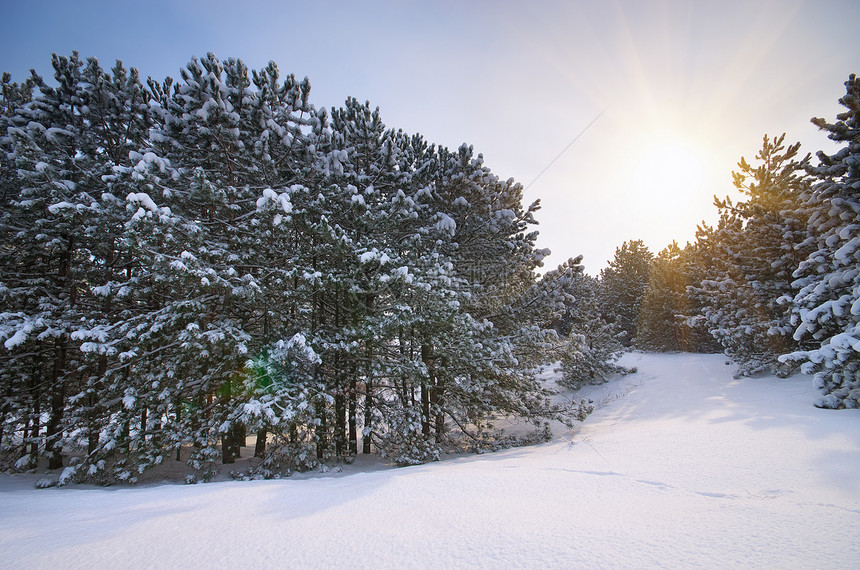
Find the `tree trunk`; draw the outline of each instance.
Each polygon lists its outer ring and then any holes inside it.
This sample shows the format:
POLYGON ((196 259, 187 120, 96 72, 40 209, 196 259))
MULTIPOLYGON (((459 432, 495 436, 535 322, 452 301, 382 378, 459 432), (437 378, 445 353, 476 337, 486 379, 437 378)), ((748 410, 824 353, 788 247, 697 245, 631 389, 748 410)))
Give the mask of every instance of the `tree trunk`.
MULTIPOLYGON (((363 436, 363 454, 371 454, 372 435, 373 401, 373 361, 374 357, 372 344, 369 339, 367 342, 367 367, 365 385, 365 400, 363 436)), ((368 294, 365 298, 365 309, 368 316, 374 314, 374 297, 368 294)))
POLYGON ((97 404, 97 399, 95 394, 89 394, 87 399, 89 410, 89 414, 87 430, 88 430, 87 439, 87 454, 90 455, 94 452, 98 445, 99 437, 99 431, 95 421, 95 411, 94 409, 97 404))
POLYGON ((317 458, 322 461, 328 448, 328 438, 327 415, 324 403, 320 402, 317 406, 317 415, 320 421, 316 431, 317 439, 317 458))
POLYGON ((29 453, 30 455, 30 463, 32 463, 32 459, 38 455, 38 443, 27 443, 31 433, 31 426, 32 414, 28 414, 24 419, 23 428, 23 433, 24 441, 19 451, 17 459, 21 459, 29 453))
POLYGON ((373 387, 371 378, 368 376, 365 386, 366 390, 365 398, 363 448, 362 451, 365 454, 371 454, 372 417, 372 405, 373 407, 372 393, 373 387))
POLYGON ((421 349, 421 357, 427 371, 428 376, 426 382, 421 384, 422 423, 422 433, 425 437, 429 438, 431 431, 431 412, 432 386, 435 382, 433 364, 431 356, 431 348, 426 344, 422 344, 421 349))
POLYGON ((29 436, 31 442, 29 454, 33 462, 38 456, 39 450, 41 406, 41 392, 39 388, 39 367, 37 366, 31 379, 32 417, 32 422, 29 426, 29 434, 27 425, 25 425, 24 434, 25 439, 29 436))
POLYGON ((232 454, 232 425, 231 428, 221 436, 221 447, 222 455, 221 462, 225 465, 230 464, 234 462, 234 458, 232 454))
POLYGON ((346 444, 345 437, 346 427, 345 406, 346 408, 344 393, 339 389, 335 396, 335 444, 335 449, 337 457, 342 457, 345 453, 346 444))
POLYGON ((441 443, 444 436, 445 430, 445 418, 443 413, 440 410, 436 415, 435 439, 436 443, 441 443))
MULTIPOLYGON (((139 436, 141 444, 145 443, 145 438, 147 429, 148 417, 148 409, 144 406, 141 411, 140 420, 140 425, 139 436)), ((141 446, 139 444, 138 448, 141 446)))
POLYGON ((87 421, 88 425, 88 441, 87 445, 88 455, 93 453, 98 446, 99 438, 99 428, 98 424, 99 408, 98 397, 104 386, 103 380, 107 370, 107 356, 101 355, 99 358, 96 374, 96 379, 93 392, 89 394, 88 400, 89 408, 87 421))
POLYGON ((441 409, 442 401, 441 392, 442 394, 442 389, 438 377, 436 380, 436 386, 431 391, 431 404, 435 413, 435 439, 436 443, 441 443, 445 432, 445 416, 441 409))
POLYGON ((118 446, 120 450, 127 454, 130 450, 130 417, 126 415, 124 420, 122 424, 121 423, 120 440, 118 446))
MULTIPOLYGON (((232 464, 239 455, 239 427, 235 421, 231 421, 228 429, 221 437, 222 459, 222 464, 232 464)), ((229 409, 232 399, 232 383, 229 379, 223 386, 219 402, 223 409, 229 409)))
POLYGON ((222 443, 222 464, 233 464, 240 456, 240 447, 242 426, 235 422, 232 422, 227 432, 223 434, 221 439, 222 443))
POLYGON ((51 385, 52 392, 51 397, 51 408, 46 431, 46 453, 49 459, 48 469, 58 469, 63 466, 62 453, 62 424, 65 401, 65 373, 67 353, 67 349, 64 338, 56 340, 54 367, 52 372, 51 385))
POLYGON ((7 386, 4 402, 2 408, 2 414, 0 414, 0 449, 4 449, 2 445, 4 437, 7 414, 11 408, 11 404, 13 401, 13 387, 11 381, 7 386))
MULTIPOLYGON (((177 400, 175 404, 175 424, 178 430, 181 424, 181 402, 177 400)), ((181 442, 176 442, 176 450, 175 461, 181 461, 181 442)))
POLYGON ((357 454, 357 384, 353 371, 349 386, 348 409, 348 440, 349 452, 353 454, 357 454))
POLYGON ((265 455, 268 432, 266 429, 261 429, 257 431, 257 440, 256 438, 254 457, 262 458, 265 455))
POLYGON ((425 437, 429 437, 430 433, 430 395, 429 390, 426 384, 422 383, 420 387, 421 389, 421 399, 422 411, 421 415, 422 433, 425 437))

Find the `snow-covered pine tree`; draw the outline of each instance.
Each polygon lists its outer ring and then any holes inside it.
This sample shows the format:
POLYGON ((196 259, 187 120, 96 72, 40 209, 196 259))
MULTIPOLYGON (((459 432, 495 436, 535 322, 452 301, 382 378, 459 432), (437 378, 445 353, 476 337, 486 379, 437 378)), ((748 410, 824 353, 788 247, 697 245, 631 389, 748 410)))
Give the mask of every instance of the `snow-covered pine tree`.
POLYGON ((601 314, 605 320, 616 322, 625 335, 623 339, 625 346, 631 346, 635 339, 641 304, 648 282, 650 264, 653 255, 641 240, 632 240, 623 243, 621 247, 617 248, 613 259, 600 273, 600 304, 601 314))
MULTIPOLYGON (((75 437, 71 442, 75 448, 86 451, 86 456, 94 454, 111 416, 117 412, 118 400, 113 400, 109 394, 116 394, 107 387, 123 378, 117 355, 114 331, 135 309, 115 294, 127 276, 132 253, 124 239, 127 214, 125 195, 115 193, 110 182, 116 172, 131 165, 132 153, 139 148, 147 136, 150 127, 149 98, 135 69, 127 70, 119 60, 110 72, 103 70, 96 59, 90 58, 82 72, 86 131, 82 135, 80 155, 90 156, 93 163, 90 197, 100 205, 86 222, 87 248, 83 254, 90 261, 79 274, 80 282, 87 284, 81 288, 81 305, 86 305, 87 319, 80 322, 70 337, 81 344, 75 346, 85 355, 87 373, 82 375, 79 392, 69 395, 76 405, 70 406, 68 424, 75 437)), ((121 437, 122 445, 128 445, 128 438, 121 437)))
POLYGON ((805 197, 804 207, 810 212, 809 227, 816 239, 812 252, 795 272, 797 292, 794 298, 795 341, 815 345, 805 350, 799 350, 782 357, 785 362, 801 361, 805 372, 815 374, 815 384, 825 394, 815 402, 817 406, 827 408, 860 407, 860 79, 853 73, 845 83, 846 93, 838 102, 847 110, 838 114, 833 124, 822 118, 813 118, 813 123, 828 133, 828 138, 843 146, 835 154, 818 153, 819 164, 807 168, 815 183, 805 197))
MULTIPOLYGON (((169 97, 149 83, 158 102, 159 127, 151 133, 152 147, 138 154, 138 170, 129 173, 139 189, 128 196, 135 214, 129 226, 142 267, 140 294, 149 301, 150 314, 128 335, 143 346, 132 355, 140 393, 130 395, 139 406, 158 405, 167 421, 161 425, 158 439, 175 448, 193 444, 190 462, 207 477, 219 455, 224 464, 235 460, 246 428, 238 421, 249 358, 262 352, 278 333, 297 332, 285 313, 295 309, 295 281, 301 268, 293 266, 296 256, 294 227, 290 227, 293 194, 308 195, 308 188, 295 183, 315 160, 302 129, 314 131, 313 110, 307 105, 308 84, 297 84, 292 77, 278 86, 276 68, 271 65, 254 76, 260 91, 252 91, 247 69, 239 59, 222 62, 211 54, 189 63, 169 97)), ((165 453, 164 443, 152 448, 153 453, 165 453)))
POLYGON ((441 199, 439 225, 446 223, 452 229, 448 252, 454 275, 467 286, 455 300, 463 312, 455 319, 456 330, 467 331, 456 345, 434 347, 447 361, 443 411, 463 426, 463 419, 481 428, 489 417, 499 414, 510 414, 536 419, 547 412, 545 391, 531 373, 534 367, 547 357, 543 350, 551 344, 550 325, 562 307, 560 293, 536 282, 535 272, 549 252, 535 247, 537 232, 530 231, 539 202, 524 208, 522 201, 522 186, 512 180, 501 181, 485 166, 481 155, 474 156, 471 148, 464 145, 454 154, 439 148, 440 175, 435 186, 441 199))
MULTIPOLYGON (((304 277, 307 272, 302 260, 309 258, 306 244, 319 239, 311 236, 303 239, 305 210, 312 196, 320 195, 305 185, 317 177, 318 154, 312 146, 325 137, 325 114, 317 112, 309 102, 310 84, 307 78, 299 80, 289 74, 282 82, 277 64, 270 62, 263 69, 250 72, 256 91, 245 90, 245 101, 241 107, 240 136, 247 152, 240 155, 249 162, 242 169, 253 192, 257 194, 255 219, 251 220, 251 234, 257 238, 254 244, 254 265, 247 268, 256 277, 261 288, 256 292, 248 329, 256 346, 263 346, 262 352, 252 352, 252 362, 258 363, 263 355, 277 353, 279 346, 310 328, 300 317, 305 311, 308 287, 313 288, 304 277)), ((252 418, 244 417, 245 405, 238 399, 232 415, 258 433, 255 454, 269 463, 281 461, 292 462, 300 455, 309 456, 305 451, 298 451, 294 441, 284 450, 277 445, 267 453, 267 441, 271 435, 275 442, 283 442, 283 435, 294 431, 299 422, 284 418, 298 417, 293 407, 301 401, 286 399, 278 403, 286 415, 277 416, 277 422, 258 417, 250 424, 252 418)), ((261 395, 249 387, 243 397, 252 399, 261 395)), ((246 371, 246 378, 256 376, 246 371)))
POLYGON ((689 284, 688 277, 687 257, 677 244, 673 242, 658 254, 651 262, 648 285, 642 300, 640 315, 637 326, 636 343, 637 348, 650 351, 686 351, 695 349, 690 343, 687 317, 690 307, 690 300, 687 290, 689 284))
POLYGON ((111 75, 104 72, 96 60, 82 61, 75 52, 70 58, 53 56, 54 78, 58 86, 52 88, 34 76, 39 92, 31 102, 19 108, 8 132, 20 190, 12 201, 16 227, 10 232, 10 252, 15 252, 15 267, 6 273, 9 308, 19 317, 15 328, 4 331, 5 349, 33 360, 24 368, 37 382, 29 392, 31 419, 24 419, 24 433, 29 429, 30 458, 42 442, 51 468, 62 466, 63 432, 76 433, 85 440, 84 448, 92 448, 100 432, 96 390, 106 373, 110 350, 102 342, 111 326, 113 309, 102 299, 100 286, 122 270, 121 225, 117 217, 124 204, 108 191, 104 178, 114 175, 114 169, 129 162, 128 149, 138 145, 147 129, 146 99, 135 71, 129 72, 118 62, 111 75), (48 408, 48 422, 40 423, 48 408), (45 428, 44 441, 39 432, 45 428), (71 404, 76 412, 69 414, 71 404))
POLYGON ((400 464, 429 461, 459 436, 477 445, 496 445, 482 428, 501 414, 536 419, 554 413, 532 371, 555 336, 547 327, 563 311, 574 266, 536 284, 535 270, 548 252, 535 248, 535 205, 523 207, 521 185, 498 179, 466 145, 453 152, 384 126, 377 111, 352 99, 328 117, 308 103, 310 84, 290 76, 281 83, 274 63, 250 74, 239 60, 221 61, 211 54, 186 66, 179 82, 149 80, 145 91, 135 74, 118 65, 107 74, 93 61, 56 57, 57 89, 36 80, 40 91, 32 102, 4 87, 3 144, 15 166, 3 189, 2 299, 6 304, 0 320, 3 446, 14 440, 13 459, 45 449, 56 465, 63 432, 80 457, 65 476, 127 482, 168 458, 187 459, 204 479, 235 458, 247 428, 257 431, 264 472, 307 468, 332 456, 356 454, 361 430, 365 451, 381 450, 400 464))
MULTIPOLYGON (((9 278, 20 274, 20 264, 26 253, 20 249, 22 243, 15 244, 13 238, 22 228, 16 222, 18 216, 14 206, 20 195, 22 179, 18 177, 12 153, 14 149, 12 137, 7 134, 9 128, 23 127, 21 110, 32 98, 35 82, 32 78, 21 83, 13 82, 10 74, 4 73, 0 79, 0 308, 0 339, 9 339, 15 335, 25 316, 15 310, 13 292, 9 278)), ((7 466, 29 451, 23 443, 33 431, 31 424, 38 426, 38 410, 33 410, 41 404, 35 390, 41 382, 33 369, 34 360, 32 355, 16 350, 0 350, 0 436, 0 465, 7 466), (15 436, 16 432, 21 433, 20 444, 15 436)), ((23 462, 27 463, 38 454, 37 443, 23 462)))
MULTIPOLYGON (((558 268, 559 273, 570 268, 570 278, 564 289, 567 297, 564 309, 555 326, 563 341, 560 358, 562 377, 561 383, 575 390, 587 384, 605 382, 608 376, 612 374, 623 373, 627 370, 616 364, 624 349, 621 339, 624 335, 615 322, 608 322, 600 315, 600 286, 597 279, 584 273, 579 257, 558 268)), ((549 272, 543 279, 551 279, 554 272, 549 272)))
POLYGON ((319 341, 326 346, 324 358, 332 364, 329 384, 334 400, 334 437, 336 450, 358 452, 358 431, 361 426, 362 452, 371 453, 374 443, 379 444, 380 430, 376 428, 382 412, 389 359, 393 355, 388 344, 393 334, 391 327, 396 321, 399 278, 392 279, 392 271, 409 266, 400 253, 395 235, 407 240, 409 222, 402 224, 414 204, 405 200, 409 191, 410 165, 393 168, 398 158, 393 154, 395 134, 385 128, 378 109, 349 97, 342 108, 332 110, 331 165, 326 174, 331 192, 337 192, 337 210, 330 221, 344 234, 336 258, 331 258, 326 273, 337 276, 326 294, 334 319, 327 331, 322 331, 319 341))
POLYGON ((734 173, 734 184, 747 199, 735 204, 729 199, 714 201, 721 214, 721 224, 713 237, 716 254, 709 265, 699 291, 705 304, 703 312, 711 334, 720 342, 726 353, 738 366, 737 376, 750 376, 765 369, 782 376, 790 371, 776 359, 794 346, 788 306, 777 301, 791 290, 791 273, 809 252, 805 218, 800 209, 800 197, 809 185, 802 171, 807 158, 798 159, 799 143, 785 147, 784 135, 772 139, 766 136, 757 157, 760 165, 753 167, 743 158, 738 164, 740 170, 734 173))
POLYGON ((688 307, 685 313, 685 326, 689 334, 689 344, 692 351, 707 353, 722 352, 723 348, 710 332, 710 325, 705 316, 705 308, 709 306, 709 302, 706 296, 702 292, 702 283, 712 277, 712 268, 721 258, 719 243, 717 237, 726 221, 721 219, 715 227, 704 223, 698 225, 696 233, 696 241, 688 245, 684 250, 686 271, 688 307))

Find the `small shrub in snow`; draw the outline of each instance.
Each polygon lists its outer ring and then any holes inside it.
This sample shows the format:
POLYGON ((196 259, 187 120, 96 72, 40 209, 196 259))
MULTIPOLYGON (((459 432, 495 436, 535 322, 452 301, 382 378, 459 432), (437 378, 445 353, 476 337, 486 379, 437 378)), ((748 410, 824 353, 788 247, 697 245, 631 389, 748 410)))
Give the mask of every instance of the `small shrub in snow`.
POLYGON ((57 486, 58 482, 55 478, 51 477, 45 477, 41 478, 35 482, 34 487, 38 489, 43 489, 57 486))

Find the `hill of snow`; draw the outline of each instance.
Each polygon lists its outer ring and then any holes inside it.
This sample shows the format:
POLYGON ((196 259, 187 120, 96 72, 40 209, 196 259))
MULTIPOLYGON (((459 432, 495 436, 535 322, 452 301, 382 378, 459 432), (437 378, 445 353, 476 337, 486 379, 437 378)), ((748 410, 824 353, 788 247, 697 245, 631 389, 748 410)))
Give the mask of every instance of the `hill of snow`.
POLYGON ((600 407, 575 432, 562 434, 549 444, 407 468, 320 474, 315 478, 103 489, 71 487, 35 491, 30 477, 0 477, 0 568, 192 568, 215 567, 248 568, 439 568, 700 567, 833 568, 860 567, 860 410, 820 410, 810 404, 818 396, 807 376, 733 380, 723 357, 712 355, 629 355, 623 361, 640 372, 586 391, 600 407))

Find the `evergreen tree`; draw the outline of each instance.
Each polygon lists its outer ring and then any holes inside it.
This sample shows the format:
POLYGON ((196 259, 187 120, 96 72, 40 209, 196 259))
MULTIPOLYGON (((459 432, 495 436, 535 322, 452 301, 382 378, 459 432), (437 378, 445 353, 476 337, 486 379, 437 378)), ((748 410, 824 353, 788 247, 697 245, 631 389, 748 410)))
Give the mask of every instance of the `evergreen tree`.
POLYGON ((795 312, 793 322, 797 327, 793 337, 799 342, 814 345, 804 350, 796 351, 781 358, 786 362, 802 361, 805 373, 815 373, 815 384, 825 393, 815 404, 821 408, 854 408, 860 406, 860 269, 860 158, 860 80, 853 73, 845 83, 846 93, 838 102, 847 109, 838 114, 834 123, 818 118, 812 120, 820 129, 828 131, 828 138, 844 146, 834 154, 818 153, 819 164, 806 168, 816 181, 805 195, 804 207, 810 212, 809 225, 815 240, 812 251, 795 272, 797 292, 794 298, 795 312))
MULTIPOLYGON (((564 309, 554 326, 564 341, 560 358, 562 377, 561 384, 575 389, 590 383, 601 383, 606 381, 609 375, 628 372, 616 363, 625 348, 620 339, 623 335, 616 323, 605 321, 601 316, 599 308, 600 296, 600 288, 598 280, 583 273, 581 256, 558 268, 557 273, 568 276, 564 291, 566 295, 564 309)), ((552 279, 556 276, 551 271, 543 279, 552 279)))
POLYGON ((614 258, 600 273, 600 307, 603 318, 608 321, 616 322, 620 329, 625 335, 623 339, 625 346, 631 346, 635 339, 642 300, 648 283, 650 265, 653 255, 640 239, 622 243, 616 250, 614 258))
POLYGON ((690 308, 690 300, 687 290, 689 283, 688 255, 674 242, 663 250, 652 260, 649 275, 648 286, 643 297, 640 314, 637 326, 636 346, 641 349, 661 352, 694 350, 687 324, 687 318, 690 308))
POLYGON ((128 73, 119 62, 109 76, 91 59, 85 64, 75 53, 70 58, 53 56, 55 87, 50 87, 34 74, 30 81, 39 88, 33 100, 17 108, 6 131, 16 167, 17 191, 9 203, 14 221, 7 228, 9 240, 3 261, 8 312, 2 315, 4 345, 8 352, 4 373, 17 368, 25 370, 25 415, 17 420, 23 423, 25 453, 19 463, 30 463, 41 446, 52 468, 62 466, 63 432, 74 432, 87 440, 87 448, 95 446, 100 428, 95 393, 102 384, 112 352, 100 342, 112 325, 112 307, 103 300, 101 285, 123 270, 120 216, 125 204, 108 190, 105 180, 129 162, 128 148, 137 148, 147 129, 147 101, 135 72, 128 73), (80 422, 68 414, 69 402, 75 402, 80 422))
MULTIPOLYGON (((538 423, 565 411, 548 405, 548 394, 533 372, 560 344, 550 326, 567 310, 583 277, 576 262, 536 279, 546 251, 535 248, 537 202, 525 208, 520 184, 497 178, 467 144, 453 152, 384 126, 378 109, 350 98, 329 116, 309 103, 310 83, 288 76, 283 82, 274 63, 252 72, 238 59, 193 58, 179 78, 143 84, 119 63, 109 73, 76 55, 54 58, 56 89, 34 77, 21 87, 3 78, 3 190, 0 215, 3 312, 0 316, 3 463, 26 469, 42 453, 58 468, 65 453, 73 457, 61 480, 135 481, 140 473, 168 460, 189 461, 189 480, 207 479, 238 458, 248 430, 256 431, 260 474, 272 476, 358 453, 379 451, 401 465, 436 460, 444 446, 497 447, 499 436, 488 429, 494 417, 512 415, 538 423)), ((583 319, 577 339, 595 337, 583 319)), ((607 355, 594 350, 588 358, 597 367, 607 355)))
POLYGON ((736 204, 729 199, 715 201, 721 215, 721 222, 715 233, 709 236, 716 254, 710 260, 699 291, 704 302, 703 315, 711 333, 738 366, 737 375, 747 376, 767 369, 781 376, 791 371, 778 363, 777 358, 793 346, 788 307, 778 300, 791 290, 791 272, 809 252, 805 220, 800 208, 800 197, 808 185, 801 171, 807 159, 796 160, 800 143, 786 147, 783 136, 773 139, 765 136, 762 149, 758 154, 759 166, 753 167, 742 158, 738 165, 740 170, 734 173, 735 186, 747 199, 736 204))
MULTIPOLYGON (((10 74, 4 73, 0 82, 0 265, 0 339, 8 339, 16 334, 24 322, 24 316, 15 310, 15 276, 20 270, 21 257, 26 254, 21 248, 22 242, 15 242, 15 237, 24 227, 17 222, 16 203, 20 196, 22 180, 18 177, 14 159, 14 139, 8 133, 25 125, 21 110, 32 98, 34 86, 39 82, 31 78, 21 84, 12 81, 10 74)), ((0 350, 0 446, 4 463, 12 459, 5 457, 10 452, 16 460, 18 455, 25 454, 24 463, 28 463, 38 454, 38 444, 27 456, 27 446, 15 447, 14 435, 24 419, 22 442, 38 429, 40 400, 37 389, 40 382, 37 374, 33 372, 36 361, 33 357, 19 357, 13 353, 0 350), (25 366, 31 367, 29 374, 25 366)))
POLYGON ((309 86, 297 84, 292 77, 279 87, 274 65, 254 75, 261 91, 251 92, 247 68, 238 60, 221 61, 211 54, 189 63, 170 95, 159 97, 157 85, 150 81, 160 122, 151 135, 152 147, 136 154, 139 164, 126 174, 137 191, 127 196, 135 212, 128 226, 141 264, 136 291, 150 310, 128 324, 125 338, 132 343, 130 363, 138 388, 125 400, 141 407, 152 406, 171 421, 161 424, 161 434, 138 443, 145 449, 152 442, 151 460, 158 463, 168 449, 191 445, 190 463, 205 477, 209 477, 219 456, 223 464, 236 459, 245 428, 235 410, 243 405, 243 382, 249 357, 260 353, 280 334, 301 332, 301 323, 289 322, 282 312, 307 286, 299 275, 313 275, 295 264, 296 257, 286 220, 302 216, 305 196, 314 195, 308 187, 293 182, 307 179, 300 172, 310 135, 301 134, 314 111, 306 105, 309 86), (282 303, 280 311, 271 307, 270 299, 282 303))
POLYGON ((696 233, 696 241, 686 247, 684 251, 687 284, 686 288, 689 305, 685 313, 686 319, 684 325, 689 334, 689 343, 691 350, 706 353, 722 352, 724 349, 711 333, 711 325, 705 316, 705 310, 709 305, 709 301, 706 295, 702 294, 702 283, 712 277, 712 268, 720 257, 720 249, 717 236, 726 221, 721 218, 717 225, 713 227, 703 223, 698 226, 696 233))

